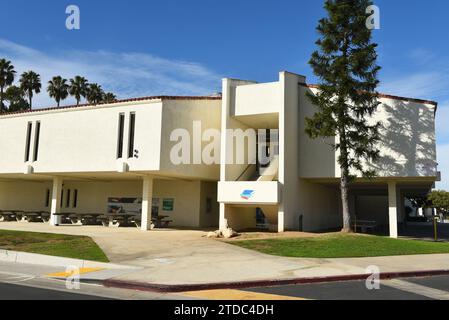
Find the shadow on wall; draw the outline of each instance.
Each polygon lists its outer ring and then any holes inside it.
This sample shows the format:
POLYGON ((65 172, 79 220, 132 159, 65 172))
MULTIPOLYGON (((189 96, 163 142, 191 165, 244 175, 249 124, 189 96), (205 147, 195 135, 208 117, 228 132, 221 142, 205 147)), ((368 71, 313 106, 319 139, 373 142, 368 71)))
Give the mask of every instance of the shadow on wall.
POLYGON ((436 162, 434 113, 431 109, 412 102, 396 101, 390 105, 385 103, 381 106, 386 119, 381 120, 383 127, 380 132, 382 144, 380 159, 368 166, 372 169, 375 169, 379 176, 401 176, 403 177, 436 176, 436 162))

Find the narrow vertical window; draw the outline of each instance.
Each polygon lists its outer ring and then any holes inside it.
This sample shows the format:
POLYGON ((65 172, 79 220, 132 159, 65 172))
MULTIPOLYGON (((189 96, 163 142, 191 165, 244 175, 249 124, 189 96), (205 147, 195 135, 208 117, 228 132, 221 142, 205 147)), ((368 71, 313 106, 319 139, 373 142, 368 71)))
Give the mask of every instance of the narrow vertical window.
POLYGON ((73 208, 77 208, 78 194, 78 189, 74 189, 73 204, 73 208))
POLYGON ((61 190, 60 206, 62 209, 63 204, 64 192, 64 190, 61 190))
POLYGON ((66 208, 69 208, 70 207, 70 203, 71 191, 70 189, 67 190, 66 201, 66 208))
POLYGON ((50 203, 50 191, 48 188, 46 191, 46 194, 45 207, 49 207, 50 203))
POLYGON ((32 131, 32 122, 29 122, 27 126, 26 142, 25 153, 25 162, 28 162, 30 158, 31 137, 32 131))
POLYGON ((119 159, 123 157, 123 147, 124 131, 125 113, 124 115, 123 113, 119 115, 118 132, 117 152, 117 158, 119 159))
POLYGON ((134 156, 134 144, 135 126, 135 120, 136 116, 135 113, 131 113, 130 115, 129 130, 129 134, 128 153, 128 158, 133 158, 134 156))
POLYGON ((34 149, 33 161, 37 161, 38 159, 39 146, 40 132, 40 122, 36 122, 36 130, 35 134, 34 149))

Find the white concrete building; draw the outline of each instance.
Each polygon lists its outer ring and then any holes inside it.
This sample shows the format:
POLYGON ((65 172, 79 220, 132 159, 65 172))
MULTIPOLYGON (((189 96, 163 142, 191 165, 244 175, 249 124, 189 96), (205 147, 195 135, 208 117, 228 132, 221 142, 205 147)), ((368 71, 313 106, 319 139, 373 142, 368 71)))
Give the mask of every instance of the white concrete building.
MULTIPOLYGON (((152 214, 169 216, 173 226, 194 227, 230 226, 238 230, 264 226, 278 231, 291 230, 315 231, 338 228, 342 225, 337 155, 329 145, 334 141, 312 140, 305 134, 305 118, 314 114, 315 108, 306 97, 306 92, 316 92, 316 87, 307 85, 303 76, 281 71, 278 82, 260 83, 224 78, 222 97, 155 97, 121 101, 106 105, 57 108, 0 115, 0 210, 46 210, 52 213, 51 223, 57 226, 59 212, 110 213, 116 201, 122 207, 131 202, 141 210, 143 230, 149 229, 152 214), (187 157, 197 164, 175 164, 169 156, 178 143, 170 137, 176 129, 183 129, 193 137, 187 157), (195 146, 204 148, 212 139, 208 129, 221 130, 221 146, 218 151, 220 162, 215 164, 198 163, 195 146), (269 161, 261 162, 262 154, 247 152, 256 149, 256 145, 268 155, 269 161), (235 138, 231 133, 245 133, 247 139, 235 138), (271 130, 252 135, 258 129, 271 130), (238 162, 239 152, 246 155, 238 162)), ((404 200, 405 196, 426 195, 438 178, 435 139, 435 115, 438 103, 416 99, 379 95, 381 105, 374 118, 383 122, 381 151, 382 157, 376 164, 365 164, 376 168, 379 177, 369 181, 358 178, 351 187, 351 214, 359 220, 370 220, 389 227, 391 237, 397 236, 397 225, 404 220, 404 200)))

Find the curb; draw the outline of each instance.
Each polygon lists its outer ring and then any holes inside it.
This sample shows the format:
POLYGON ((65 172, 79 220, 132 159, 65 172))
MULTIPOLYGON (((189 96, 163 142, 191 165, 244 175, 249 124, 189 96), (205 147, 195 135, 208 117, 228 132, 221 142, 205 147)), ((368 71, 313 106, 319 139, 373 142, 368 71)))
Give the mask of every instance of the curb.
POLYGON ((122 265, 85 260, 61 257, 30 253, 5 250, 0 250, 0 261, 23 264, 39 265, 44 266, 60 267, 73 266, 81 268, 102 268, 115 270, 138 269, 140 268, 136 267, 122 265))
MULTIPOLYGON (((125 289, 163 293, 172 293, 190 291, 212 290, 221 289, 241 289, 257 287, 267 287, 287 285, 309 284, 320 283, 326 283, 347 281, 366 280, 370 274, 356 274, 352 275, 329 276, 323 277, 301 278, 281 280, 261 280, 237 282, 216 283, 194 284, 167 285, 161 284, 108 279, 101 282, 103 286, 125 289)), ((449 270, 430 270, 426 271, 394 272, 380 273, 380 280, 386 280, 398 278, 406 278, 430 276, 449 275, 449 270)))

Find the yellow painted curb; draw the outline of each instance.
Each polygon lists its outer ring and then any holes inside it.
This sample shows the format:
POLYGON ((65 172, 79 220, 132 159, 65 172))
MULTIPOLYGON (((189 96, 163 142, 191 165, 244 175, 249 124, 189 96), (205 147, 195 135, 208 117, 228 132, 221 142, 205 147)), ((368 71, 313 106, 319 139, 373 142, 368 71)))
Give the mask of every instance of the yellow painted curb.
POLYGON ((63 278, 67 278, 76 275, 85 274, 100 271, 105 269, 103 268, 80 268, 72 271, 68 271, 56 273, 49 274, 46 276, 52 277, 63 278))
POLYGON ((209 299, 212 300, 307 300, 303 298, 268 294, 260 293, 229 289, 224 289, 222 290, 214 290, 194 291, 184 292, 180 294, 188 297, 209 299))

